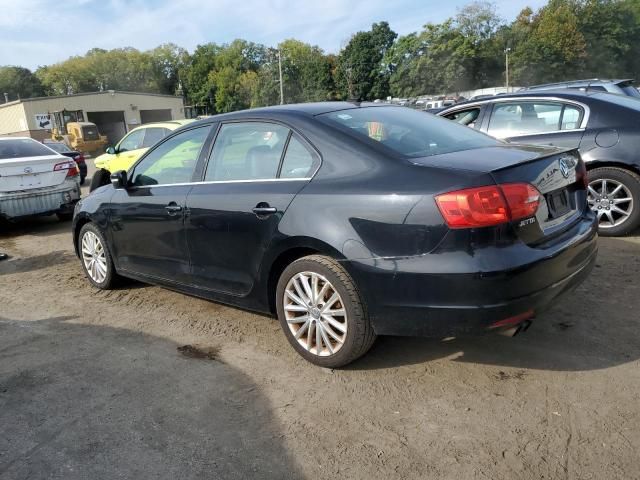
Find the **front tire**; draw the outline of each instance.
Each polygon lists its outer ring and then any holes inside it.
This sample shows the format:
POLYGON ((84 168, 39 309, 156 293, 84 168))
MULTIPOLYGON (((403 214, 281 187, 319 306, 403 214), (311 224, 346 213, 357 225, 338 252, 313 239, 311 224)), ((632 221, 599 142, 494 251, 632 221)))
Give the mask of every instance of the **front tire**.
POLYGON ((107 170, 101 168, 96 171, 93 176, 90 184, 89 191, 91 192, 102 186, 106 185, 110 183, 110 172, 107 170))
POLYGON ((279 280, 276 291, 276 304, 279 321, 287 339, 296 351, 309 362, 322 367, 335 368, 347 365, 366 353, 372 346, 376 337, 367 315, 366 306, 362 301, 357 288, 349 274, 338 262, 326 256, 312 255, 294 261, 283 272, 279 280))
POLYGON ((599 223, 599 234, 603 236, 622 236, 630 233, 640 225, 640 176, 633 172, 625 169, 614 167, 601 167, 589 171, 588 203, 591 209, 597 214, 599 223))
POLYGON ((78 245, 80 257, 84 272, 91 284, 100 289, 107 290, 114 287, 118 279, 112 259, 111 253, 104 237, 97 227, 91 223, 87 223, 82 228, 79 234, 78 241, 78 245))

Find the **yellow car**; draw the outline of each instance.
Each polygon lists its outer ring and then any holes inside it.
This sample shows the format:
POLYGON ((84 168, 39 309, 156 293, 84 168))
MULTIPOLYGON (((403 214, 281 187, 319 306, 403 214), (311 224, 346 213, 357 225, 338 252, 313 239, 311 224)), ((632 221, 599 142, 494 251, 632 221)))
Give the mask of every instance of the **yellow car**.
POLYGON ((92 179, 90 191, 109 183, 109 177, 110 173, 122 170, 127 170, 151 147, 168 135, 172 131, 194 121, 194 119, 185 119, 145 124, 132 130, 128 133, 114 146, 107 147, 106 152, 95 159, 95 165, 97 169, 92 179))

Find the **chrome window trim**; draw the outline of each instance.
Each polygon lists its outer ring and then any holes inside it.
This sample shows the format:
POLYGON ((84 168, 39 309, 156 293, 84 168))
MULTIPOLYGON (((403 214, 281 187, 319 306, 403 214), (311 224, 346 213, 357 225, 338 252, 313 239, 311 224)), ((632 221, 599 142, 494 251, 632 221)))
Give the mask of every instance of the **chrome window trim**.
MULTIPOLYGON (((513 102, 528 102, 535 101, 551 103, 557 102, 575 105, 584 110, 583 118, 579 129, 565 130, 560 130, 559 132, 582 130, 586 129, 590 115, 590 107, 582 102, 570 99, 565 99, 558 97, 550 97, 524 96, 522 97, 513 97, 489 99, 471 103, 466 103, 458 109, 454 108, 450 110, 438 113, 438 115, 443 117, 446 115, 470 108, 498 103, 513 102)), ((551 133, 553 132, 540 132, 543 133, 551 133)), ((532 133, 531 135, 538 135, 532 133)), ((559 133, 557 131, 553 133, 559 133)))
POLYGON ((176 183, 151 185, 139 185, 128 187, 128 190, 176 186, 189 186, 213 184, 226 184, 247 183, 270 182, 281 182, 304 181, 310 181, 313 177, 298 177, 294 178, 285 178, 263 179, 237 180, 202 181, 176 183))

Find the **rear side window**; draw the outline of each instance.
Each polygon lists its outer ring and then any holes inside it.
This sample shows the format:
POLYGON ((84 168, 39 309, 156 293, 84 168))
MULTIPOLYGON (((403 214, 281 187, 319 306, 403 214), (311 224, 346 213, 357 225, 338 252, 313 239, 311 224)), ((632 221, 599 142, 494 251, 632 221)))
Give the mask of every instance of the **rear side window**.
POLYGON ((294 135, 290 140, 284 158, 281 170, 280 178, 307 178, 311 176, 317 168, 319 164, 319 158, 313 153, 294 135))
POLYGON ((216 139, 211 158, 205 176, 205 181, 259 180, 272 179, 276 178, 282 155, 290 130, 280 125, 263 122, 246 122, 242 123, 231 123, 222 125, 216 139))
POLYGON ((154 128, 149 128, 145 129, 144 138, 142 144, 142 148, 148 148, 156 144, 168 134, 169 130, 164 128, 152 127, 154 128))
POLYGON ((52 155, 56 155, 53 151, 42 144, 32 139, 11 139, 7 140, 0 140, 0 160, 5 159, 9 159, 25 157, 34 157, 52 155))
POLYGON ((356 137, 376 142, 397 153, 407 157, 421 157, 454 152, 478 148, 499 145, 499 141, 441 117, 403 107, 362 107, 323 114, 316 117, 328 123, 350 133, 356 137))

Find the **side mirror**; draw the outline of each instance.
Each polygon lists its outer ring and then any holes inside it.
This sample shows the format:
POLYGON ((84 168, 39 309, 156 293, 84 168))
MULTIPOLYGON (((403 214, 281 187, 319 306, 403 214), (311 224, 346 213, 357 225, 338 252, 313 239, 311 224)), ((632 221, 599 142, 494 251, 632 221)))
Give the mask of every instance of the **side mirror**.
POLYGON ((109 154, 115 154, 116 152, 115 147, 111 146, 108 146, 105 150, 106 153, 109 154))
POLYGON ((128 181, 127 176, 127 172, 124 170, 120 170, 115 172, 110 175, 111 184, 113 185, 115 189, 122 189, 126 188, 128 181))

